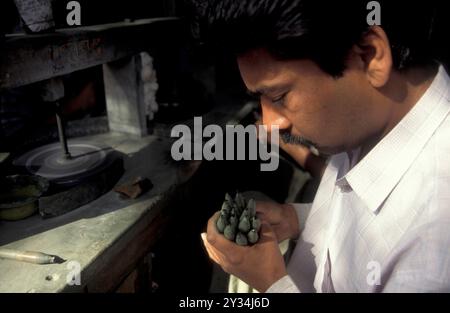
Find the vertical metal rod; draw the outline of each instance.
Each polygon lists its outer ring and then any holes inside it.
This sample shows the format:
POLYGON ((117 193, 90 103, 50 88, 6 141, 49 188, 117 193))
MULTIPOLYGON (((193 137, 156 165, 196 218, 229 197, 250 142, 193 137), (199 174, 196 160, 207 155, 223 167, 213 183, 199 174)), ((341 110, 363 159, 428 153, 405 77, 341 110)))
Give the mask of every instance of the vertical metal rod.
POLYGON ((56 101, 56 119, 58 128, 58 132, 59 140, 60 141, 63 152, 66 159, 70 159, 71 157, 70 153, 68 149, 67 140, 65 133, 64 124, 63 126, 62 112, 59 101, 56 101))

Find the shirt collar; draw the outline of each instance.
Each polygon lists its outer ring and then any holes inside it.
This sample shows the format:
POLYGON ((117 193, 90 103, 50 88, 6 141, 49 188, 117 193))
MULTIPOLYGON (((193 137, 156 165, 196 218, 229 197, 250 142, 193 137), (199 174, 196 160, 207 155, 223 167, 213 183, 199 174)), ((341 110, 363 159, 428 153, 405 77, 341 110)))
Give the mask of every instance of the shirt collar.
POLYGON ((342 185, 343 181, 349 184, 351 188, 373 213, 377 213, 378 209, 417 157, 433 134, 446 117, 450 110, 450 79, 442 65, 441 65, 436 76, 428 89, 415 105, 391 131, 358 163, 341 179, 336 183, 342 185))

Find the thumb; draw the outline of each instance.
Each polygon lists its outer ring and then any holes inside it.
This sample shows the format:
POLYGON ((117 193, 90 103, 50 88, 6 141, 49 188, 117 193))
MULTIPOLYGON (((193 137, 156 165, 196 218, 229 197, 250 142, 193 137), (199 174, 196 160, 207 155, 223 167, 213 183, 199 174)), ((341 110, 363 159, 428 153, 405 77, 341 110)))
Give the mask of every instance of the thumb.
POLYGON ((256 201, 256 210, 258 217, 262 220, 260 221, 265 221, 268 223, 275 224, 279 222, 278 212, 273 208, 277 205, 274 203, 263 201, 256 201))
POLYGON ((262 221, 261 225, 260 236, 261 237, 260 242, 274 241, 278 243, 276 235, 272 227, 267 222, 263 221, 262 221))

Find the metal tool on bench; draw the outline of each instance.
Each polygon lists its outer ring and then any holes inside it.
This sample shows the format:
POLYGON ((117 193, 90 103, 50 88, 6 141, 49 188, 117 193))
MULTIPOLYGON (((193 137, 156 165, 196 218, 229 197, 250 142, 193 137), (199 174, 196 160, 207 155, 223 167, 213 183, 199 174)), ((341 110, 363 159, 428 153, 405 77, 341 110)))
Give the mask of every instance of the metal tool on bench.
POLYGON ((44 83, 42 97, 44 101, 55 103, 59 142, 42 146, 25 153, 14 160, 13 164, 32 174, 41 176, 47 179, 50 183, 49 193, 39 199, 39 212, 44 217, 58 216, 92 201, 111 189, 123 172, 123 163, 121 158, 115 150, 108 146, 100 143, 78 139, 67 140, 64 129, 64 124, 60 102, 64 95, 64 86, 61 78, 51 79, 44 83))
POLYGON ((0 259, 7 259, 26 262, 30 263, 39 264, 55 264, 55 263, 59 264, 65 262, 65 260, 55 255, 50 255, 45 253, 32 251, 23 251, 11 249, 2 248, 0 251, 0 259))

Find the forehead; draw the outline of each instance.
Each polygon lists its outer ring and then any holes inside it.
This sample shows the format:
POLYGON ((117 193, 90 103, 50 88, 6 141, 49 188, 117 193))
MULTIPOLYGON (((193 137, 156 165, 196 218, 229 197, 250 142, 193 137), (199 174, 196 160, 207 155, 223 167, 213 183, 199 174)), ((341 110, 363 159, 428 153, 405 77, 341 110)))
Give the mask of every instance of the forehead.
POLYGON ((317 74, 312 61, 303 59, 295 60, 279 60, 275 58, 265 49, 255 49, 241 55, 237 58, 239 69, 242 77, 248 89, 252 90, 256 90, 262 87, 269 87, 282 84, 288 84, 306 77, 317 74))
POLYGON ((277 60, 272 56, 264 49, 256 49, 245 53, 241 55, 237 59, 239 68, 244 81, 249 87, 260 83, 270 81, 276 79, 280 75, 286 74, 283 70, 283 66, 282 61, 277 60))

